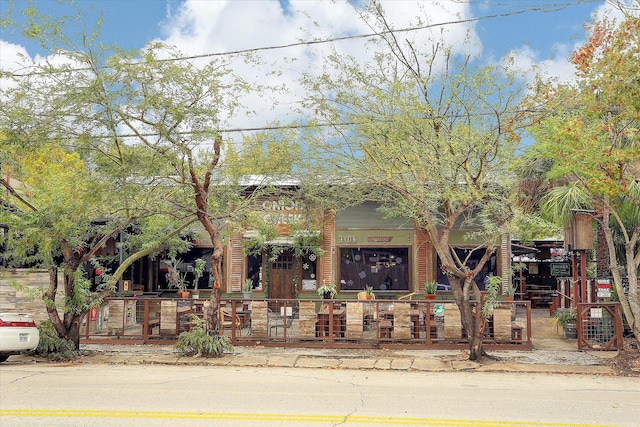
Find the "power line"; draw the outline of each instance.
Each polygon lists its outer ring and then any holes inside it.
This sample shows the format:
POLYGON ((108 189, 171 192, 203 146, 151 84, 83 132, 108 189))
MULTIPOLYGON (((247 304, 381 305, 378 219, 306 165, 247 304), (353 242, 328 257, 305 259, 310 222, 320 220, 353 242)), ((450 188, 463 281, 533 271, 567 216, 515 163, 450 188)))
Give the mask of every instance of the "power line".
MULTIPOLYGON (((227 134, 248 132, 271 131, 277 130, 340 127, 356 126, 363 123, 354 121, 344 121, 346 122, 334 123, 298 124, 293 124, 266 126, 235 128, 217 129, 216 132, 222 134, 227 134)), ((114 138, 121 139, 159 137, 161 134, 157 132, 142 132, 138 133, 134 133, 110 135, 91 135, 91 138, 100 139, 109 139, 114 138)), ((447 115, 441 117, 445 119, 452 119, 473 116, 493 116, 495 113, 488 112, 484 113, 472 113, 464 115, 447 115)), ((524 113, 541 114, 546 112, 543 110, 533 110, 527 109, 523 110, 519 110, 508 111, 504 113, 509 114, 515 114, 524 113)), ((176 131, 173 135, 180 136, 187 136, 200 133, 202 131, 176 131)), ((66 139, 73 139, 73 137, 65 138, 52 137, 39 139, 46 141, 60 141, 66 139)), ((197 145, 204 145, 202 142, 197 145)), ((384 120, 377 120, 382 122, 384 120)))
MULTIPOLYGON (((403 33, 452 25, 465 24, 490 19, 513 16, 533 12, 542 12, 547 13, 559 11, 577 3, 581 3, 581 0, 577 0, 573 2, 553 4, 546 7, 533 6, 520 10, 477 17, 423 25, 398 29, 393 29, 359 35, 352 35, 339 37, 335 37, 319 40, 304 41, 280 45, 243 49, 225 52, 207 53, 203 54, 161 59, 156 60, 157 63, 199 59, 230 56, 285 49, 300 46, 309 46, 336 42, 348 40, 372 38, 395 33, 403 33)), ((14 77, 24 77, 81 71, 87 71, 93 69, 90 67, 59 69, 43 71, 38 71, 26 73, 15 73, 9 72, 8 75, 14 77)), ((133 65, 143 63, 147 61, 141 61, 131 64, 133 65)))

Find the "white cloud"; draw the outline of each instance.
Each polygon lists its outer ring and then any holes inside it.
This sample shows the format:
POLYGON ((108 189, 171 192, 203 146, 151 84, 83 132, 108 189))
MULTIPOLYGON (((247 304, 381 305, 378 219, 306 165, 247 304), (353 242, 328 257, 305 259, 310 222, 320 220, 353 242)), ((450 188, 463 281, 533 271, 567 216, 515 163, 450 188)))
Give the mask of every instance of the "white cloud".
MULTIPOLYGON (((187 55, 198 55, 293 44, 302 41, 321 40, 369 33, 373 31, 361 18, 353 2, 321 0, 288 0, 284 9, 281 1, 193 0, 166 0, 166 17, 163 23, 163 41, 173 45, 187 55)), ((253 93, 242 99, 248 111, 230 118, 225 126, 241 128, 261 127, 275 120, 287 123, 295 117, 293 110, 304 95, 297 82, 302 72, 319 72, 325 64, 322 57, 333 48, 339 53, 352 55, 363 63, 371 58, 373 53, 368 47, 368 39, 354 38, 325 44, 301 45, 279 49, 261 50, 255 53, 263 60, 263 65, 257 68, 240 60, 233 63, 234 71, 249 81, 286 88, 286 94, 253 93), (259 114, 254 117, 248 113, 256 109, 259 114)), ((388 22, 395 29, 432 24, 431 28, 408 32, 398 32, 397 37, 403 42, 408 40, 420 49, 428 52, 433 41, 442 38, 458 53, 482 54, 483 45, 472 23, 449 24, 453 22, 472 18, 471 2, 457 1, 409 0, 381 0, 388 22)), ((574 69, 569 59, 573 49, 585 42, 583 38, 572 43, 557 43, 551 52, 534 51, 528 46, 517 47, 508 53, 514 67, 530 81, 536 71, 562 82, 570 82, 575 78, 574 69)), ((29 57, 24 47, 0 41, 0 59, 3 69, 17 69, 43 60, 58 61, 54 58, 29 57)), ((598 19, 606 15, 620 19, 623 15, 608 2, 603 2, 593 11, 593 18, 598 19)), ((491 2, 475 2, 476 12, 487 8, 491 2)), ((628 7, 635 0, 622 0, 628 7)), ((577 24, 569 21, 567 25, 577 24)))
MULTIPOLYGON (((302 41, 318 40, 373 33, 359 15, 359 11, 347 2, 290 0, 285 11, 279 1, 258 1, 249 3, 229 0, 210 2, 188 0, 165 21, 165 41, 189 55, 228 52, 246 49, 286 45, 302 41)), ((242 128, 264 125, 273 120, 287 121, 293 119, 292 110, 305 95, 297 82, 303 72, 320 72, 324 63, 322 56, 334 48, 338 53, 352 55, 364 63, 372 58, 373 53, 366 47, 368 39, 355 38, 326 44, 301 45, 280 49, 265 50, 255 53, 261 57, 265 65, 259 69, 236 60, 233 70, 249 80, 272 86, 285 87, 288 92, 272 100, 260 98, 266 94, 251 94, 243 100, 249 109, 258 109, 262 112, 254 119, 243 116, 233 118, 228 126, 242 128)), ((470 32, 473 49, 479 54, 481 46, 471 24, 437 25, 470 18, 470 6, 461 2, 443 2, 398 0, 382 1, 389 24, 396 29, 428 24, 436 25, 430 29, 398 33, 399 40, 409 40, 420 49, 430 52, 430 44, 442 37, 459 53, 465 53, 469 45, 465 43, 470 32)))
MULTIPOLYGON (((24 47, 4 41, 0 39, 0 64, 2 64, 2 70, 9 70, 17 72, 26 68, 24 67, 33 64, 33 62, 24 47)), ((13 83, 8 80, 9 79, 0 78, 0 89, 5 89, 13 86, 13 83)))
POLYGON ((637 0, 618 0, 616 1, 608 1, 599 6, 594 12, 592 16, 595 20, 600 20, 606 17, 610 20, 614 20, 617 22, 621 22, 624 18, 624 14, 623 10, 627 13, 631 14, 634 16, 640 16, 640 10, 638 6, 637 0))
MULTIPOLYGON (((571 56, 576 49, 586 43, 588 32, 585 32, 584 38, 576 41, 572 44, 556 43, 552 48, 553 56, 545 58, 542 57, 540 52, 532 50, 528 45, 512 50, 503 57, 503 63, 508 63, 523 76, 527 83, 532 83, 537 73, 547 79, 553 79, 561 83, 570 83, 576 81, 575 68, 570 61, 571 56)), ((604 2, 594 10, 591 17, 594 22, 605 18, 619 22, 624 19, 624 13, 610 2, 604 2)), ((636 0, 620 0, 620 4, 626 11, 637 15, 640 11, 632 6, 636 0)))
POLYGON ((569 61, 571 55, 573 51, 578 44, 570 46, 565 44, 555 44, 553 50, 555 55, 545 59, 540 57, 540 52, 534 50, 527 46, 512 50, 503 59, 503 64, 508 64, 510 68, 522 76, 526 83, 533 83, 537 74, 545 79, 551 79, 555 80, 559 83, 569 83, 575 81, 575 67, 569 61))

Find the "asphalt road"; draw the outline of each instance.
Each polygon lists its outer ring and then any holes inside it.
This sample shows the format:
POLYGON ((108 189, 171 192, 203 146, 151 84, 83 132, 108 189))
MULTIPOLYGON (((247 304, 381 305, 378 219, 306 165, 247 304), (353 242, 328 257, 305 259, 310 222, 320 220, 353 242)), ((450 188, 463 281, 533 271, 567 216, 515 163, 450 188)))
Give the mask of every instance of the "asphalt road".
POLYGON ((242 367, 142 365, 51 365, 0 366, 0 423, 1 427, 20 426, 260 426, 332 426, 345 424, 370 425, 469 426, 638 426, 640 418, 640 382, 637 378, 577 375, 465 372, 424 372, 242 367))

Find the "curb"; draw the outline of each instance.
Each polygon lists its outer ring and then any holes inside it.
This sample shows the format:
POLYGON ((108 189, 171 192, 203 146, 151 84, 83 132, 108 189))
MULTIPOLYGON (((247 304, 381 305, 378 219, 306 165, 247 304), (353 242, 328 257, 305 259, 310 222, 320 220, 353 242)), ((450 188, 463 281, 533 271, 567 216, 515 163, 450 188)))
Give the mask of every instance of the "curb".
POLYGON ((325 354, 311 354, 300 350, 266 349, 248 349, 214 358, 183 356, 168 348, 158 348, 139 346, 124 349, 120 346, 96 346, 96 348, 84 349, 85 355, 74 362, 53 362, 39 356, 23 355, 12 356, 4 365, 15 365, 41 363, 76 366, 80 364, 138 365, 215 366, 333 369, 377 370, 390 371, 439 372, 541 373, 556 374, 599 375, 606 376, 615 375, 614 371, 603 363, 604 359, 611 356, 599 357, 585 352, 557 352, 560 360, 570 355, 579 359, 579 363, 522 363, 520 354, 510 353, 505 357, 485 364, 468 360, 459 351, 447 354, 431 352, 394 355, 395 354, 366 355, 359 357, 329 352, 325 354))

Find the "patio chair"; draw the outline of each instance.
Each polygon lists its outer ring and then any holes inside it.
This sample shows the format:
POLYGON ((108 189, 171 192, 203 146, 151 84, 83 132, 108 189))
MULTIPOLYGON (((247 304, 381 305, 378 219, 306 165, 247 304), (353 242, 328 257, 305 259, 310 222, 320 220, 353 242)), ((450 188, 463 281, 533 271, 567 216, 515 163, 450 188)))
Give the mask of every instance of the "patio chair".
POLYGON ((278 328, 286 328, 289 332, 292 325, 294 315, 293 311, 293 307, 286 307, 286 313, 285 311, 285 307, 280 307, 280 314, 278 315, 273 313, 271 309, 269 309, 268 324, 269 322, 269 335, 270 337, 273 329, 275 329, 275 336, 278 337, 278 328))
MULTIPOLYGON (((357 298, 359 300, 366 300, 368 299, 367 296, 366 291, 360 291, 359 293, 358 291, 357 298)), ((371 296, 372 296, 370 299, 375 299, 375 294, 372 293, 371 296)))
POLYGON ((232 316, 231 310, 225 307, 221 307, 219 311, 220 321, 222 329, 230 328, 229 329, 235 328, 237 331, 241 331, 242 325, 241 321, 238 315, 232 316), (235 320, 235 325, 233 324, 235 320))

